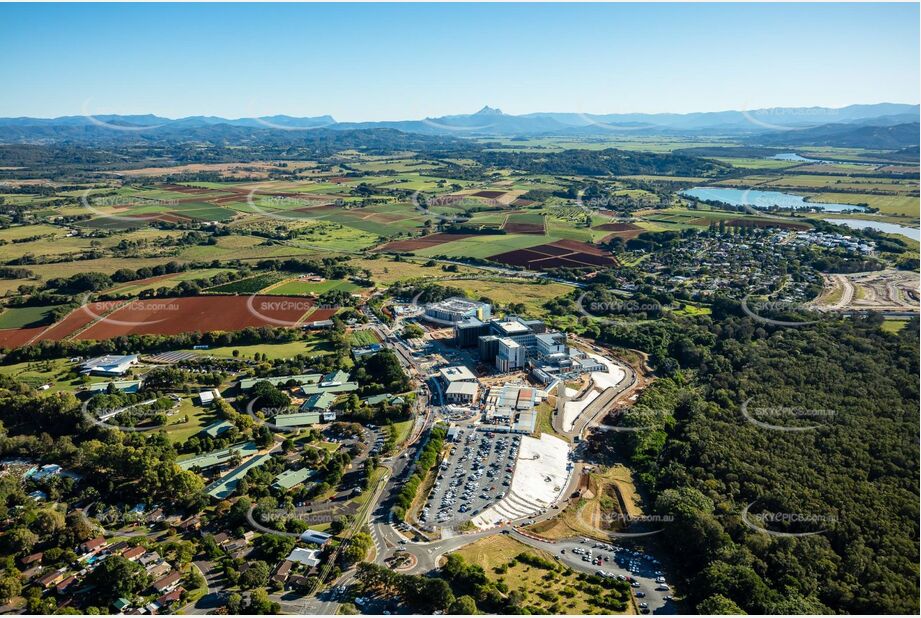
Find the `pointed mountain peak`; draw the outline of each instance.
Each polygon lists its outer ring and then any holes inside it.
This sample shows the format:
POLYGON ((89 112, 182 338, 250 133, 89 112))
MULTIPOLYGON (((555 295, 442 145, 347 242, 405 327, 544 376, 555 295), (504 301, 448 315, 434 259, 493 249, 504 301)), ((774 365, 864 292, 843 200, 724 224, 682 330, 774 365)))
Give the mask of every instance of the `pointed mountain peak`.
POLYGON ((478 115, 503 115, 503 113, 500 109, 496 108, 492 108, 486 105, 475 114, 478 115))

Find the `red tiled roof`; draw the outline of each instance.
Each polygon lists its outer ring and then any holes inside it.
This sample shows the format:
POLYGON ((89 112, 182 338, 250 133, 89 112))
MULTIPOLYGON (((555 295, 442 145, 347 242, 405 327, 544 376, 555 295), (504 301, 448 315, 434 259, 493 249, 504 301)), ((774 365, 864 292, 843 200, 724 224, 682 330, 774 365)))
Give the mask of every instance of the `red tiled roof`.
POLYGON ((179 600, 184 590, 181 586, 176 588, 172 591, 163 595, 157 599, 157 603, 162 606, 179 600))
POLYGON ((39 552, 26 556, 21 559, 22 564, 26 565, 31 564, 34 562, 40 562, 43 556, 43 552, 39 552))
POLYGON ((60 592, 64 590, 72 584, 76 580, 75 576, 71 575, 56 585, 56 590, 60 592))
POLYGON ((141 556, 146 553, 147 550, 144 547, 138 546, 125 550, 122 554, 123 557, 129 560, 132 560, 141 556))
POLYGON ((154 583, 153 586, 156 590, 161 591, 167 588, 174 583, 180 580, 181 578, 180 574, 176 572, 171 572, 171 573, 162 578, 154 583))
POLYGON ((101 536, 96 538, 88 540, 81 545, 88 550, 95 549, 107 543, 104 537, 101 536))

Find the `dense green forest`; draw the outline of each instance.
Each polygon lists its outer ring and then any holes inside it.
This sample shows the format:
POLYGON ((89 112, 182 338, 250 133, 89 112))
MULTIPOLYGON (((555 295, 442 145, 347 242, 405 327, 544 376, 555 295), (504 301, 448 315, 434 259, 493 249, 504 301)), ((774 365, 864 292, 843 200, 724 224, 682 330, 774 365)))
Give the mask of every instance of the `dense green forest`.
POLYGON ((663 374, 620 422, 649 430, 621 433, 619 442, 596 440, 591 447, 612 457, 625 446, 635 469, 653 492, 657 512, 673 518, 661 534, 686 584, 689 601, 701 612, 796 613, 918 613, 919 428, 918 319, 896 334, 881 331, 879 317, 824 322, 801 328, 773 328, 740 316, 735 306, 724 302, 712 316, 603 330, 602 341, 645 349, 663 374), (773 516, 753 521, 752 514, 773 516))
POLYGON ((587 150, 575 149, 552 153, 542 153, 484 150, 476 155, 476 159, 483 165, 544 174, 571 174, 595 176, 647 174, 686 176, 710 176, 728 172, 729 167, 714 161, 678 155, 628 151, 610 148, 602 150, 587 150))

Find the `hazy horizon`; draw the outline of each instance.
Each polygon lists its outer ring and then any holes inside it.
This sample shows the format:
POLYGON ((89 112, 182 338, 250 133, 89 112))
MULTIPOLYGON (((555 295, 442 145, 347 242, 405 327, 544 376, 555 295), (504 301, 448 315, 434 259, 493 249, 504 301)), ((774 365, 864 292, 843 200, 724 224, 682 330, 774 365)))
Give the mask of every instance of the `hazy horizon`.
MULTIPOLYGON (((920 105, 916 102, 888 101, 876 101, 872 102, 857 102, 835 107, 829 107, 817 105, 791 106, 782 105, 769 108, 737 109, 726 109, 649 112, 638 110, 615 112, 583 112, 579 110, 542 110, 526 111, 519 114, 511 114, 495 106, 486 104, 478 109, 448 113, 442 116, 456 116, 471 115, 477 113, 485 107, 496 109, 507 115, 522 116, 545 114, 562 114, 571 113, 592 116, 600 116, 612 114, 685 115, 734 112, 755 111, 762 109, 782 109, 786 108, 805 109, 817 109, 821 108, 839 110, 854 106, 895 105, 920 105)), ((51 120, 62 118, 88 116, 140 116, 151 115, 170 120, 177 120, 193 117, 211 117, 229 120, 278 116, 299 117, 290 114, 274 113, 267 113, 256 116, 221 116, 205 112, 187 114, 180 116, 168 116, 147 111, 136 111, 84 114, 79 112, 50 116, 21 115, 17 116, 0 116, 6 118, 34 118, 44 120, 51 120)), ((388 121, 395 122, 416 120, 437 117, 433 114, 411 118, 407 117, 385 118, 370 120, 340 120, 334 111, 308 116, 313 117, 329 116, 341 123, 388 121)))
POLYGON ((842 107, 879 101, 919 103, 919 8, 917 4, 603 4, 359 5, 351 4, 53 5, 0 4, 0 53, 16 61, 0 65, 0 78, 7 87, 0 105, 0 116, 51 118, 70 115, 153 114, 169 118, 200 115, 236 118, 274 115, 331 116, 341 122, 414 119, 473 113, 486 104, 511 115, 563 112, 594 114, 633 113, 688 113, 785 107, 842 107))

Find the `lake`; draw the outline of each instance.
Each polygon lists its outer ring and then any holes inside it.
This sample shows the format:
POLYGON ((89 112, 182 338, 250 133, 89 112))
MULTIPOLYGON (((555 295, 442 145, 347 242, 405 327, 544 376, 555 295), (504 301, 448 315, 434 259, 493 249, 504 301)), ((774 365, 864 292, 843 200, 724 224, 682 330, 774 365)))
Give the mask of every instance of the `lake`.
POLYGON ((804 163, 831 164, 854 165, 868 166, 873 164, 869 163, 850 161, 844 161, 824 160, 808 158, 803 157, 795 153, 780 153, 766 158, 773 160, 789 161, 793 162, 804 163))
POLYGON ((809 209, 825 212, 862 212, 868 210, 864 207, 847 204, 808 202, 802 196, 773 191, 746 190, 733 188, 695 187, 681 192, 681 195, 701 200, 717 201, 736 206, 750 206, 766 210, 776 206, 781 209, 809 209))
POLYGON ((843 225, 855 229, 871 228, 882 232, 901 235, 913 240, 921 242, 921 229, 886 222, 844 218, 840 219, 834 218, 826 218, 822 220, 830 223, 843 225))
POLYGON ((813 159, 805 158, 795 153, 780 153, 767 158, 774 160, 790 161, 801 162, 807 162, 818 163, 823 161, 813 159))

